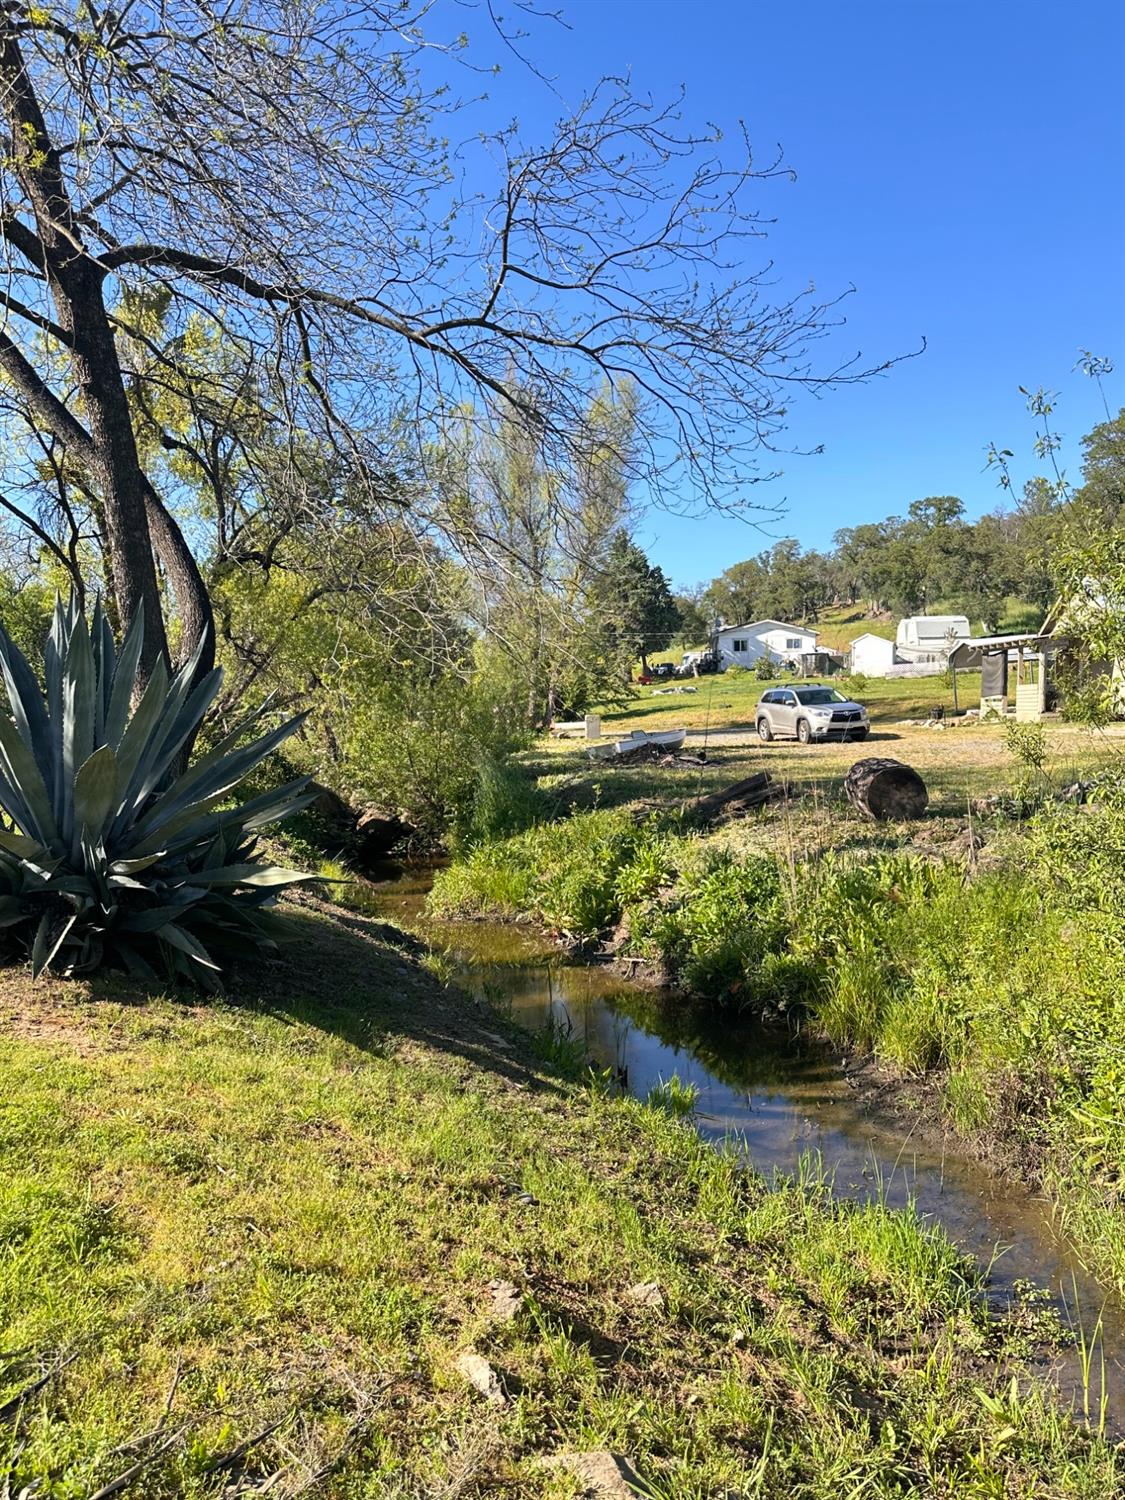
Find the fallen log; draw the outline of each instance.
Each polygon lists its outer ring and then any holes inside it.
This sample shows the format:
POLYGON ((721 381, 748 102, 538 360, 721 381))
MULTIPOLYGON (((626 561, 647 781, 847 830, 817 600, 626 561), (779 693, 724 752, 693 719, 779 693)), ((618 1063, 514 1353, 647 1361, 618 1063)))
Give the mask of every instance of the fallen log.
POLYGON ((705 825, 715 821, 721 816, 738 816, 787 793, 784 785, 773 782, 768 773, 762 772, 736 782, 721 790, 698 797, 685 804, 684 812, 695 821, 705 825))
MULTIPOLYGON (((704 826, 717 820, 720 816, 737 817, 771 801, 788 795, 788 787, 783 783, 773 782, 768 773, 762 772, 734 783, 722 790, 686 800, 680 804, 680 812, 689 819, 704 826)), ((634 809, 634 819, 641 822, 654 810, 667 811, 669 804, 649 799, 634 809)), ((685 759, 681 757, 672 762, 682 764, 685 759)))
POLYGON ((855 762, 845 777, 844 788, 848 801, 865 816, 875 821, 900 820, 920 817, 928 805, 928 792, 922 777, 912 768, 891 758, 871 757, 855 762))

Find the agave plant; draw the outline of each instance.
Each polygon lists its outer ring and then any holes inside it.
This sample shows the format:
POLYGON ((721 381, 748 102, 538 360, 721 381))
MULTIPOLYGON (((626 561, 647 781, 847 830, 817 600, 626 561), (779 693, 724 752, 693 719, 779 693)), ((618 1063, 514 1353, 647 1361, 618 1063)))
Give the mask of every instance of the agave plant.
POLYGON ((172 679, 160 661, 136 698, 144 632, 143 615, 135 617, 118 651, 99 600, 89 623, 74 599, 57 603, 44 660, 45 695, 26 659, 0 625, 0 661, 12 717, 0 710, 0 808, 13 826, 0 830, 0 935, 9 949, 29 950, 35 975, 49 966, 75 974, 111 961, 145 978, 184 976, 216 989, 218 956, 272 943, 266 910, 281 887, 307 877, 254 860, 257 830, 306 806, 306 777, 237 805, 230 795, 241 780, 296 729, 301 715, 243 745, 265 706, 187 768, 181 763, 222 683, 220 668, 196 678, 202 646, 172 679))

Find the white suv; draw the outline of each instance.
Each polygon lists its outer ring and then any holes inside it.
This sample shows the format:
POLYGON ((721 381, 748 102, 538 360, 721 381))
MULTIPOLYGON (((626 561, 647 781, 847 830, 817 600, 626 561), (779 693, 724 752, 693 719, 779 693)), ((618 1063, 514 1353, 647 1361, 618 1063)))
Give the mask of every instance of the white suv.
POLYGON ((771 689, 764 693, 758 704, 755 716, 759 736, 766 743, 777 737, 794 737, 803 743, 834 737, 856 740, 866 739, 870 729, 868 712, 864 706, 848 699, 837 690, 829 686, 809 684, 771 689))

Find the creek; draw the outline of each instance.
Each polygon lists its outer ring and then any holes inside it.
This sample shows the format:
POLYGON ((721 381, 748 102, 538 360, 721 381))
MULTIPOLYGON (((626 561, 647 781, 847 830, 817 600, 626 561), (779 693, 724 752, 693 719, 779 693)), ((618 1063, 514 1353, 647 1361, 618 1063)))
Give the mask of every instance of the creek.
POLYGON ((919 1131, 902 1112, 883 1110, 835 1053, 814 1038, 660 997, 605 968, 569 961, 534 927, 502 923, 437 921, 424 909, 434 870, 422 865, 400 867, 388 879, 364 886, 373 913, 411 930, 453 959, 456 979, 464 988, 531 1032, 553 1026, 580 1043, 595 1066, 612 1070, 622 1086, 638 1098, 674 1077, 698 1090, 695 1128, 715 1141, 733 1138, 758 1172, 796 1176, 805 1156, 819 1157, 837 1195, 860 1201, 879 1196, 896 1208, 912 1203, 923 1220, 941 1226, 951 1240, 986 1270, 989 1300, 1001 1306, 1022 1296, 1027 1283, 1039 1288, 1075 1336, 1075 1347, 1045 1351, 1032 1364, 1041 1376, 1056 1383, 1065 1401, 1097 1423, 1104 1391, 1106 1433, 1125 1438, 1125 1304, 1091 1277, 1072 1247, 1056 1231, 1049 1201, 959 1150, 955 1138, 919 1131), (1084 1381, 1079 1347, 1096 1335, 1092 1374, 1084 1381))

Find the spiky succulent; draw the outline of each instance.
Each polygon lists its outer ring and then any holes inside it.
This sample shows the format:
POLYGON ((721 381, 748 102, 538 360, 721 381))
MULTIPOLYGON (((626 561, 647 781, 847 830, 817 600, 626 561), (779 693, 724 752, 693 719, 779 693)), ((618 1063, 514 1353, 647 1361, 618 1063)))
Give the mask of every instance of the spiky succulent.
POLYGON ((305 777, 238 805, 231 804, 232 790, 300 724, 301 715, 244 745, 241 741, 266 710, 262 708, 185 770, 181 762, 222 682, 220 668, 197 677, 202 646, 173 678, 159 661, 134 706, 144 634, 143 617, 135 617, 118 651, 99 600, 89 624, 75 600, 57 604, 44 656, 45 696, 28 661, 0 626, 0 662, 12 716, 0 711, 0 807, 13 827, 0 830, 0 937, 9 951, 29 951, 36 976, 47 966, 82 973, 112 961, 145 978, 181 975, 214 989, 217 983, 217 959, 272 942, 265 910, 281 887, 305 877, 255 860, 256 830, 307 805, 305 777))

